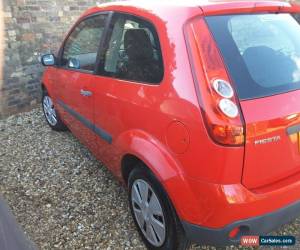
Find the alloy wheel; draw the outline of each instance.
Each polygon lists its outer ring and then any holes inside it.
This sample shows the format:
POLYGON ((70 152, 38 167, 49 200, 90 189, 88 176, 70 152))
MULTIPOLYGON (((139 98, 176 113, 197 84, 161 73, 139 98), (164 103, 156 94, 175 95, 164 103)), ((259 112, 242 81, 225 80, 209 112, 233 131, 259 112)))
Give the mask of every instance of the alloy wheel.
POLYGON ((53 103, 52 99, 48 96, 45 96, 43 100, 43 107, 45 115, 45 116, 47 120, 51 126, 55 126, 57 123, 57 117, 55 109, 53 103))

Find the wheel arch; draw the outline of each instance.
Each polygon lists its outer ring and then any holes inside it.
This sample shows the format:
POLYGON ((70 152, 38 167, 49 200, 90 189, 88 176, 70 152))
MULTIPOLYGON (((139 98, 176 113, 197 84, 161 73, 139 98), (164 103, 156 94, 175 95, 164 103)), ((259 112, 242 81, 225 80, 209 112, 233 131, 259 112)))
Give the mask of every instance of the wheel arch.
POLYGON ((160 141, 143 131, 139 130, 136 130, 125 133, 116 140, 116 144, 125 150, 125 152, 121 158, 121 169, 120 169, 122 181, 127 184, 130 173, 135 167, 141 167, 139 163, 142 163, 156 178, 160 183, 167 194, 175 210, 179 217, 184 219, 189 214, 192 203, 197 202, 187 179, 185 178, 184 171, 180 164, 168 149, 160 141))
POLYGON ((41 87, 42 93, 47 92, 47 89, 44 83, 45 82, 41 82, 41 87))
POLYGON ((161 142, 157 139, 144 131, 140 130, 133 130, 124 133, 115 140, 115 143, 118 148, 122 148, 124 153, 121 159, 121 171, 123 180, 126 181, 128 177, 129 173, 138 163, 142 163, 156 176, 159 181, 165 181, 172 177, 182 174, 182 170, 179 164, 176 160, 161 142))
POLYGON ((134 155, 128 153, 122 157, 121 164, 121 170, 122 178, 125 184, 129 183, 128 182, 128 179, 130 174, 133 169, 137 167, 140 162, 146 166, 146 164, 140 159, 134 155))

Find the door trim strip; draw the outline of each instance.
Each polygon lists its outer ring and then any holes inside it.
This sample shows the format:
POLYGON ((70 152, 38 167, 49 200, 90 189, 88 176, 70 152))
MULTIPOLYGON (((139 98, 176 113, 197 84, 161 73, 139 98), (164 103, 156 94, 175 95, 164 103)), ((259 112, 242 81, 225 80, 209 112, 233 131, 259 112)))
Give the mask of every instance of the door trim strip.
POLYGON ((112 144, 112 136, 103 129, 99 127, 98 127, 90 121, 80 114, 72 109, 62 101, 61 100, 57 100, 58 104, 67 112, 79 121, 85 126, 91 130, 101 138, 110 144, 112 144))

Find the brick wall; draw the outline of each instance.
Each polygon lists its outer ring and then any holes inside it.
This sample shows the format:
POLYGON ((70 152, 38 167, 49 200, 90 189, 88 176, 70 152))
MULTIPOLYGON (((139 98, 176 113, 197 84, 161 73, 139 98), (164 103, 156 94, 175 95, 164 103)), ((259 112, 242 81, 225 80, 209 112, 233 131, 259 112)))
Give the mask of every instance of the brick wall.
POLYGON ((39 103, 40 95, 40 79, 43 69, 38 61, 39 54, 57 50, 65 34, 78 17, 82 14, 83 11, 105 0, 13 0, 2 0, 3 4, 4 28, 5 37, 4 44, 3 74, 0 78, 0 118, 13 113, 25 111, 30 109, 39 103))

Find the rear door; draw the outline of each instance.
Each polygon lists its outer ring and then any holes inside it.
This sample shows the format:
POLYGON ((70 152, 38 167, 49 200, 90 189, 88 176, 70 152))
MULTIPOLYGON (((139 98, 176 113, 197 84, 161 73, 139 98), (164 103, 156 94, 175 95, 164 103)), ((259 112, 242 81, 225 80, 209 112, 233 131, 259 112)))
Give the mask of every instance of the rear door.
POLYGON ((222 53, 232 79, 236 86, 237 93, 241 101, 241 107, 245 121, 246 133, 245 154, 244 167, 242 181, 245 186, 252 189, 267 186, 300 173, 300 143, 299 139, 300 125, 300 25, 291 14, 250 14, 248 15, 232 15, 211 17, 207 18, 209 26, 212 31, 222 53))
POLYGON ((64 44, 61 54, 60 66, 57 72, 58 78, 58 83, 57 83, 59 90, 57 102, 61 112, 64 114, 65 121, 71 129, 74 134, 84 143, 92 148, 95 140, 93 131, 94 99, 94 90, 95 86, 93 81, 93 76, 97 61, 100 44, 104 36, 104 32, 107 20, 107 13, 101 13, 86 18, 78 23, 73 29, 64 44))

